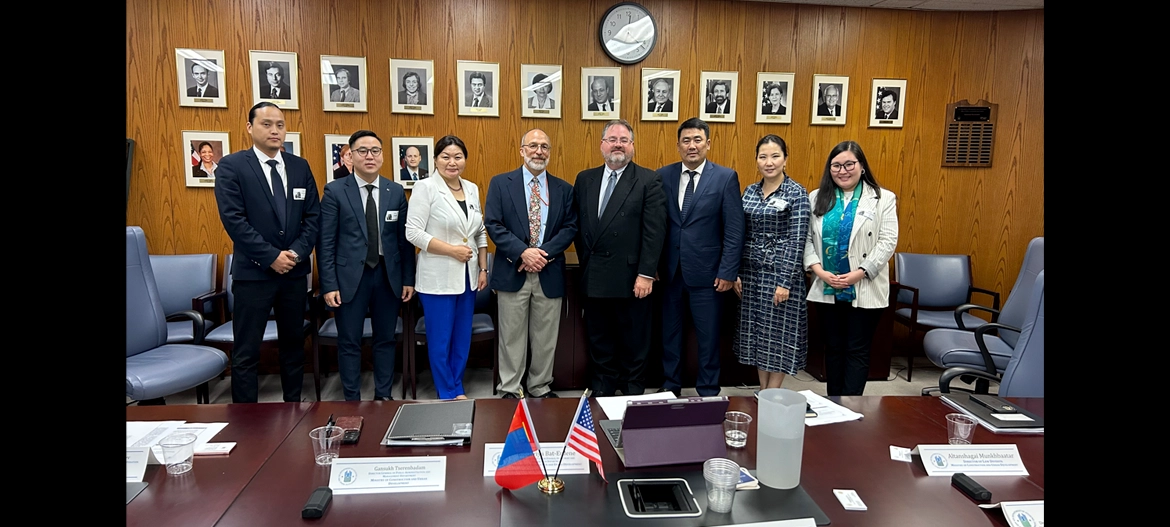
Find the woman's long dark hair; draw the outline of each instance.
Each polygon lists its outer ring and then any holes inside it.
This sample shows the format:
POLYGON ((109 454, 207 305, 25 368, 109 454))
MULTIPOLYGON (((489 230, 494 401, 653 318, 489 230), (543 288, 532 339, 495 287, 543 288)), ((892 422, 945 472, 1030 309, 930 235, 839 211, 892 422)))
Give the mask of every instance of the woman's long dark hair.
POLYGON ((834 207, 836 184, 833 179, 830 166, 834 158, 840 154, 847 151, 855 155, 862 168, 860 183, 868 184, 879 198, 881 190, 862 150, 859 144, 854 141, 843 141, 835 146, 830 152, 826 161, 816 201, 813 205, 813 213, 817 216, 822 216, 834 207))

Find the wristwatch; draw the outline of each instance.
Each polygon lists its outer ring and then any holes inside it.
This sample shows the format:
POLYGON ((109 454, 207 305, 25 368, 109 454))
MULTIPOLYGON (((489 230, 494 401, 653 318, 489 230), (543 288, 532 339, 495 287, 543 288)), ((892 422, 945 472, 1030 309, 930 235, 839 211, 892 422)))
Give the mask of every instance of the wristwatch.
POLYGON ((289 248, 289 252, 292 253, 294 262, 297 263, 301 263, 301 257, 294 251, 290 249, 289 248))
POLYGON ((480 268, 480 271, 484 273, 490 273, 490 271, 486 268, 480 268))

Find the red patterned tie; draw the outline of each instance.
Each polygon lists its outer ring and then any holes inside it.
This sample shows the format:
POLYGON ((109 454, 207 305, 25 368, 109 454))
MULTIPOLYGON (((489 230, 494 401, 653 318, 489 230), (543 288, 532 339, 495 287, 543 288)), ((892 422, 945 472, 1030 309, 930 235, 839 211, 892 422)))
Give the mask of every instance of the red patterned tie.
POLYGON ((530 236, 529 247, 537 247, 540 243, 541 213, 540 205, 542 200, 540 193, 540 186, 537 178, 533 177, 531 184, 531 189, 529 205, 530 236))

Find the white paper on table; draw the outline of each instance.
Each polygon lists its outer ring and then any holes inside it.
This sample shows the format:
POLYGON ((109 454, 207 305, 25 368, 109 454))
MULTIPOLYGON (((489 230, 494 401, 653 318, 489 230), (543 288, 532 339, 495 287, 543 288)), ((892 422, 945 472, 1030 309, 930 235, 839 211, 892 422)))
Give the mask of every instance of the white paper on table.
POLYGON ((863 415, 835 403, 830 400, 815 393, 810 390, 803 390, 798 392, 804 396, 814 412, 819 415, 814 418, 810 418, 806 417, 805 422, 807 426, 815 426, 862 419, 863 415))
POLYGON ((379 457, 335 458, 330 468, 329 486, 336 495, 437 491, 441 492, 445 490, 446 456, 416 456, 412 457, 379 457))
POLYGON ((1013 527, 1044 527, 1044 500, 1034 500, 1032 501, 1008 501, 992 504, 980 504, 979 507, 985 509, 991 509, 1000 508, 1004 513, 1009 525, 1013 527))
POLYGON ((631 396, 622 396, 600 397, 596 398, 598 403, 602 408, 608 419, 615 420, 623 420, 628 401, 651 400, 667 400, 676 398, 673 393, 669 391, 655 393, 631 396))
POLYGON ((928 476, 950 476, 956 473, 964 473, 971 477, 986 476, 1025 476, 1029 475, 1015 444, 982 444, 952 445, 948 444, 932 445, 923 444, 916 446, 912 453, 919 455, 928 476))
MULTIPOLYGON (((225 427, 229 424, 225 422, 218 422, 216 423, 184 423, 177 427, 171 432, 158 438, 159 441, 171 433, 191 433, 196 434, 197 438, 192 447, 197 449, 208 442, 225 427)), ((155 464, 163 464, 163 451, 157 440, 151 446, 151 458, 150 463, 155 464)))
MULTIPOLYGON (((545 465, 546 475, 561 474, 590 474, 590 461, 575 450, 564 448, 564 442, 553 443, 549 442, 541 442, 541 452, 545 465), (563 448, 564 457, 560 464, 558 473, 558 461, 563 448)), ((498 467, 500 457, 503 451, 504 443, 486 443, 484 453, 484 477, 493 477, 498 467)), ((541 463, 539 456, 536 462, 541 463)))
POLYGON ((740 523, 727 525, 726 527, 817 527, 814 518, 801 518, 799 519, 780 520, 746 523, 740 523))
POLYGON ((147 464, 148 452, 148 448, 126 448, 126 455, 127 470, 126 479, 127 482, 142 482, 147 464))
POLYGON ((126 447, 140 448, 153 446, 180 426, 186 422, 180 420, 178 421, 126 421, 126 447))

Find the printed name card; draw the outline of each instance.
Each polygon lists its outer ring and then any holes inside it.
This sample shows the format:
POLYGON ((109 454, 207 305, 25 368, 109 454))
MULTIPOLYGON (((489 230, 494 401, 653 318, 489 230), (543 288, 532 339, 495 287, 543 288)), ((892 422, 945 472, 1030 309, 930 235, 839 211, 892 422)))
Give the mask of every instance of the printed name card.
POLYGON ((126 448, 126 462, 127 466, 126 479, 127 482, 142 482, 148 461, 149 448, 126 448))
MULTIPOLYGON (((559 474, 590 474, 589 460, 576 451, 564 448, 564 442, 552 443, 541 442, 541 452, 548 475, 558 474, 557 460, 561 458, 561 452, 564 451, 564 457, 559 467, 559 474)), ((484 477, 494 477, 505 443, 486 443, 484 454, 484 477)), ((536 459, 540 464, 540 456, 536 459)))
POLYGON ((445 491, 446 456, 420 456, 418 457, 386 457, 336 458, 331 465, 329 486, 334 493, 339 495, 385 493, 439 491, 445 491))
POLYGON ((920 455, 923 465, 929 476, 950 476, 956 473, 964 473, 971 477, 986 476, 1025 476, 1029 474, 1024 466, 1016 445, 1012 444, 974 444, 970 445, 918 445, 913 452, 920 455))

